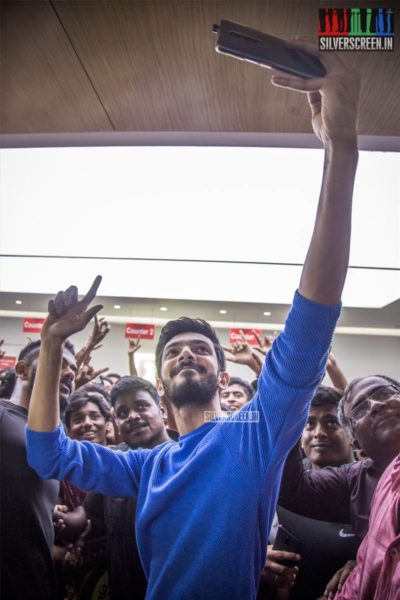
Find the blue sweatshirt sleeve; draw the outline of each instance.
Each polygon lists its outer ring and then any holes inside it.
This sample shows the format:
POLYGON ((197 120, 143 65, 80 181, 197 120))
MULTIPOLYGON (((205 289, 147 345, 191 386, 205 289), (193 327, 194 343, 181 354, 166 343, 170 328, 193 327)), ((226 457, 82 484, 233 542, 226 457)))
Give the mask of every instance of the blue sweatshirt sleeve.
POLYGON ((106 495, 125 496, 136 496, 138 491, 141 469, 150 451, 142 449, 127 452, 115 451, 101 445, 73 440, 66 436, 61 425, 53 431, 47 432, 39 432, 26 428, 27 450, 27 462, 43 479, 66 479, 81 489, 88 491, 95 491, 106 495))
POLYGON ((299 438, 305 425, 311 400, 316 389, 324 375, 328 354, 337 320, 340 314, 341 305, 322 305, 306 299, 296 292, 293 304, 286 321, 284 329, 274 342, 268 354, 258 381, 258 389, 253 399, 231 418, 233 422, 221 423, 221 431, 233 455, 242 463, 262 476, 272 463, 283 463, 286 456, 299 438))

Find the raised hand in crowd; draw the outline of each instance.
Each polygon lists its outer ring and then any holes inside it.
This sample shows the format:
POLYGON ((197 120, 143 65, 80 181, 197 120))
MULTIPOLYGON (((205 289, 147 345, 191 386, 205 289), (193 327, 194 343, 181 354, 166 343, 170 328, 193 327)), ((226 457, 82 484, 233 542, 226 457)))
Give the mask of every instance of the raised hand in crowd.
POLYGON ((130 376, 138 376, 137 368, 136 367, 134 355, 141 347, 140 343, 140 339, 137 340, 133 339, 129 339, 128 342, 129 343, 128 350, 129 372, 130 376))
POLYGON ((266 356, 272 347, 272 344, 276 336, 277 335, 271 336, 266 335, 262 337, 260 337, 254 330, 253 332, 257 342, 258 346, 254 346, 253 348, 258 351, 262 354, 266 356))
POLYGON ((2 348, 2 347, 4 343, 4 339, 0 339, 0 359, 4 357, 6 354, 6 353, 2 348))
POLYGON ((267 560, 261 575, 261 582, 268 583, 278 588, 289 589, 295 584, 297 575, 299 571, 299 567, 290 567, 283 564, 279 561, 292 561, 299 562, 301 559, 300 555, 290 552, 279 550, 274 550, 271 544, 267 549, 267 560))
POLYGON ((336 592, 340 592, 347 578, 352 571, 356 565, 356 560, 348 560, 342 568, 338 570, 328 583, 324 592, 323 598, 333 599, 336 593, 336 592))
POLYGON ((32 393, 28 421, 28 426, 39 431, 46 431, 55 429, 59 423, 60 413, 58 397, 64 341, 72 335, 84 329, 93 317, 102 309, 102 304, 89 308, 90 303, 94 300, 98 288, 101 282, 101 276, 97 276, 89 290, 82 300, 78 300, 78 291, 76 286, 71 286, 65 291, 59 291, 54 300, 50 300, 48 307, 49 312, 41 331, 41 347, 35 380, 32 393))
MULTIPOLYGON (((95 370, 93 366, 88 363, 86 364, 81 364, 77 372, 75 380, 75 390, 90 382, 95 380, 98 377, 104 373, 109 370, 109 367, 104 367, 100 369, 95 370)), ((89 354, 88 360, 90 361, 91 358, 89 354)))
POLYGON ((337 362, 336 358, 331 350, 328 357, 326 370, 332 383, 335 388, 339 390, 344 391, 348 384, 348 382, 344 374, 340 368, 337 362))
POLYGON ((103 345, 100 343, 106 336, 110 330, 110 325, 103 316, 99 318, 96 314, 94 318, 93 328, 86 343, 81 350, 78 351, 75 356, 78 368, 83 364, 89 364, 90 360, 90 355, 92 351, 99 349, 103 345))
POLYGON ((243 330, 240 333, 240 342, 235 342, 230 346, 222 346, 222 348, 225 352, 225 359, 238 365, 245 365, 249 367, 258 375, 261 373, 263 362, 254 350, 254 348, 247 342, 243 330))

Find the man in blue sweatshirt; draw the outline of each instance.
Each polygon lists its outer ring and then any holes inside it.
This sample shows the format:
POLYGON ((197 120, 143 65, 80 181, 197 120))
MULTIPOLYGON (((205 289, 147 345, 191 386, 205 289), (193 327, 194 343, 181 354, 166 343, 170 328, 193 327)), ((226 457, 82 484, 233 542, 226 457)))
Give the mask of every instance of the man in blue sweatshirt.
MULTIPOLYGON (((40 357, 30 407, 27 433, 29 462, 42 477, 68 479, 78 487, 114 496, 137 496, 136 528, 137 542, 148 585, 147 600, 253 600, 256 596, 260 574, 265 562, 268 535, 274 512, 285 458, 304 428, 311 398, 323 375, 334 328, 340 312, 340 299, 348 265, 352 194, 358 156, 356 128, 360 82, 358 75, 337 56, 327 53, 321 57, 328 71, 324 79, 305 80, 282 74, 273 77, 274 84, 308 93, 314 130, 324 145, 325 159, 322 187, 313 235, 293 304, 283 331, 275 341, 259 377, 257 394, 240 411, 221 421, 212 420, 212 414, 220 409, 219 389, 229 384, 223 352, 212 328, 204 321, 183 318, 166 324, 155 352, 161 390, 170 400, 180 435, 178 443, 167 442, 153 449, 114 452, 102 446, 68 439, 59 425, 57 390, 64 340, 85 327, 102 306, 88 307, 94 298, 101 279, 97 277, 86 297, 78 301, 76 286, 72 286, 49 303, 49 314, 43 327, 40 357)), ((306 42, 296 42, 297 46, 316 54, 314 47, 306 42)))

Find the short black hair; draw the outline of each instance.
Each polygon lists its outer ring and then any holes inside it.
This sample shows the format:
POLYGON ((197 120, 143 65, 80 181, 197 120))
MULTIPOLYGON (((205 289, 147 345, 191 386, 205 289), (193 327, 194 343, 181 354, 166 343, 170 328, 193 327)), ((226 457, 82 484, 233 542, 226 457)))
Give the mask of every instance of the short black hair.
POLYGON ((225 355, 214 329, 207 321, 199 318, 194 319, 187 317, 181 317, 178 319, 170 321, 162 328, 156 348, 156 366, 159 377, 161 372, 162 354, 167 343, 174 337, 182 333, 191 332, 201 334, 210 339, 213 343, 217 358, 220 371, 225 371, 226 368, 225 355))
POLYGON ((111 402, 110 395, 106 387, 101 384, 97 383, 91 381, 81 386, 77 391, 82 392, 89 394, 99 394, 103 396, 109 406, 111 406, 111 402))
POLYGON ((142 390, 146 391, 150 394, 157 406, 159 406, 160 402, 160 398, 158 393, 154 385, 150 382, 142 378, 134 376, 124 376, 119 379, 113 387, 111 391, 111 403, 112 407, 114 407, 118 397, 123 394, 128 393, 135 391, 142 390))
MULTIPOLYGON (((230 377, 229 382, 227 387, 230 387, 232 385, 238 385, 242 387, 246 395, 248 400, 249 400, 254 396, 255 392, 251 385, 245 380, 241 378, 237 377, 230 377)), ((226 388, 219 390, 222 392, 226 388)))
MULTIPOLYGON (((27 343, 24 347, 19 353, 17 361, 22 361, 28 364, 36 357, 35 355, 39 353, 41 344, 41 339, 35 341, 27 343)), ((64 347, 75 356, 75 350, 73 345, 68 339, 64 343, 64 347)))
POLYGON ((11 396, 15 386, 16 382, 16 374, 14 368, 10 368, 4 373, 2 373, 2 379, 0 387, 0 398, 9 399, 11 396))
POLYGON ((106 421, 109 421, 111 417, 111 412, 109 404, 102 393, 90 393, 86 391, 81 391, 81 387, 77 392, 75 392, 69 397, 63 420, 69 430, 72 413, 78 410, 89 402, 96 404, 106 421))
POLYGON ((328 386, 323 385, 319 385, 312 399, 311 404, 312 407, 316 407, 321 406, 326 404, 330 404, 338 407, 340 401, 343 395, 343 392, 335 388, 328 386))
POLYGON ((338 407, 338 415, 339 421, 342 427, 349 435, 353 436, 353 431, 351 421, 347 416, 344 409, 346 404, 350 402, 352 396, 352 392, 356 384, 357 384, 364 379, 372 377, 380 378, 387 381, 389 385, 393 385, 400 389, 400 383, 395 379, 385 375, 379 374, 367 376, 353 379, 347 386, 344 392, 338 407))

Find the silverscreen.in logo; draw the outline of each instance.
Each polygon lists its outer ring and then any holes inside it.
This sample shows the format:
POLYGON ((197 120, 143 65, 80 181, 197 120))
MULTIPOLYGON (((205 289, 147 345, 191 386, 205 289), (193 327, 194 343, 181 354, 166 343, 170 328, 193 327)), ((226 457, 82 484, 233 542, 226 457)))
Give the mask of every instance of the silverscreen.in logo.
POLYGON ((259 423, 259 411, 240 411, 228 413, 223 411, 205 411, 204 416, 204 422, 214 422, 235 423, 259 423))
POLYGON ((319 10, 319 50, 324 51, 392 51, 394 47, 394 11, 390 8, 324 8, 319 10))

